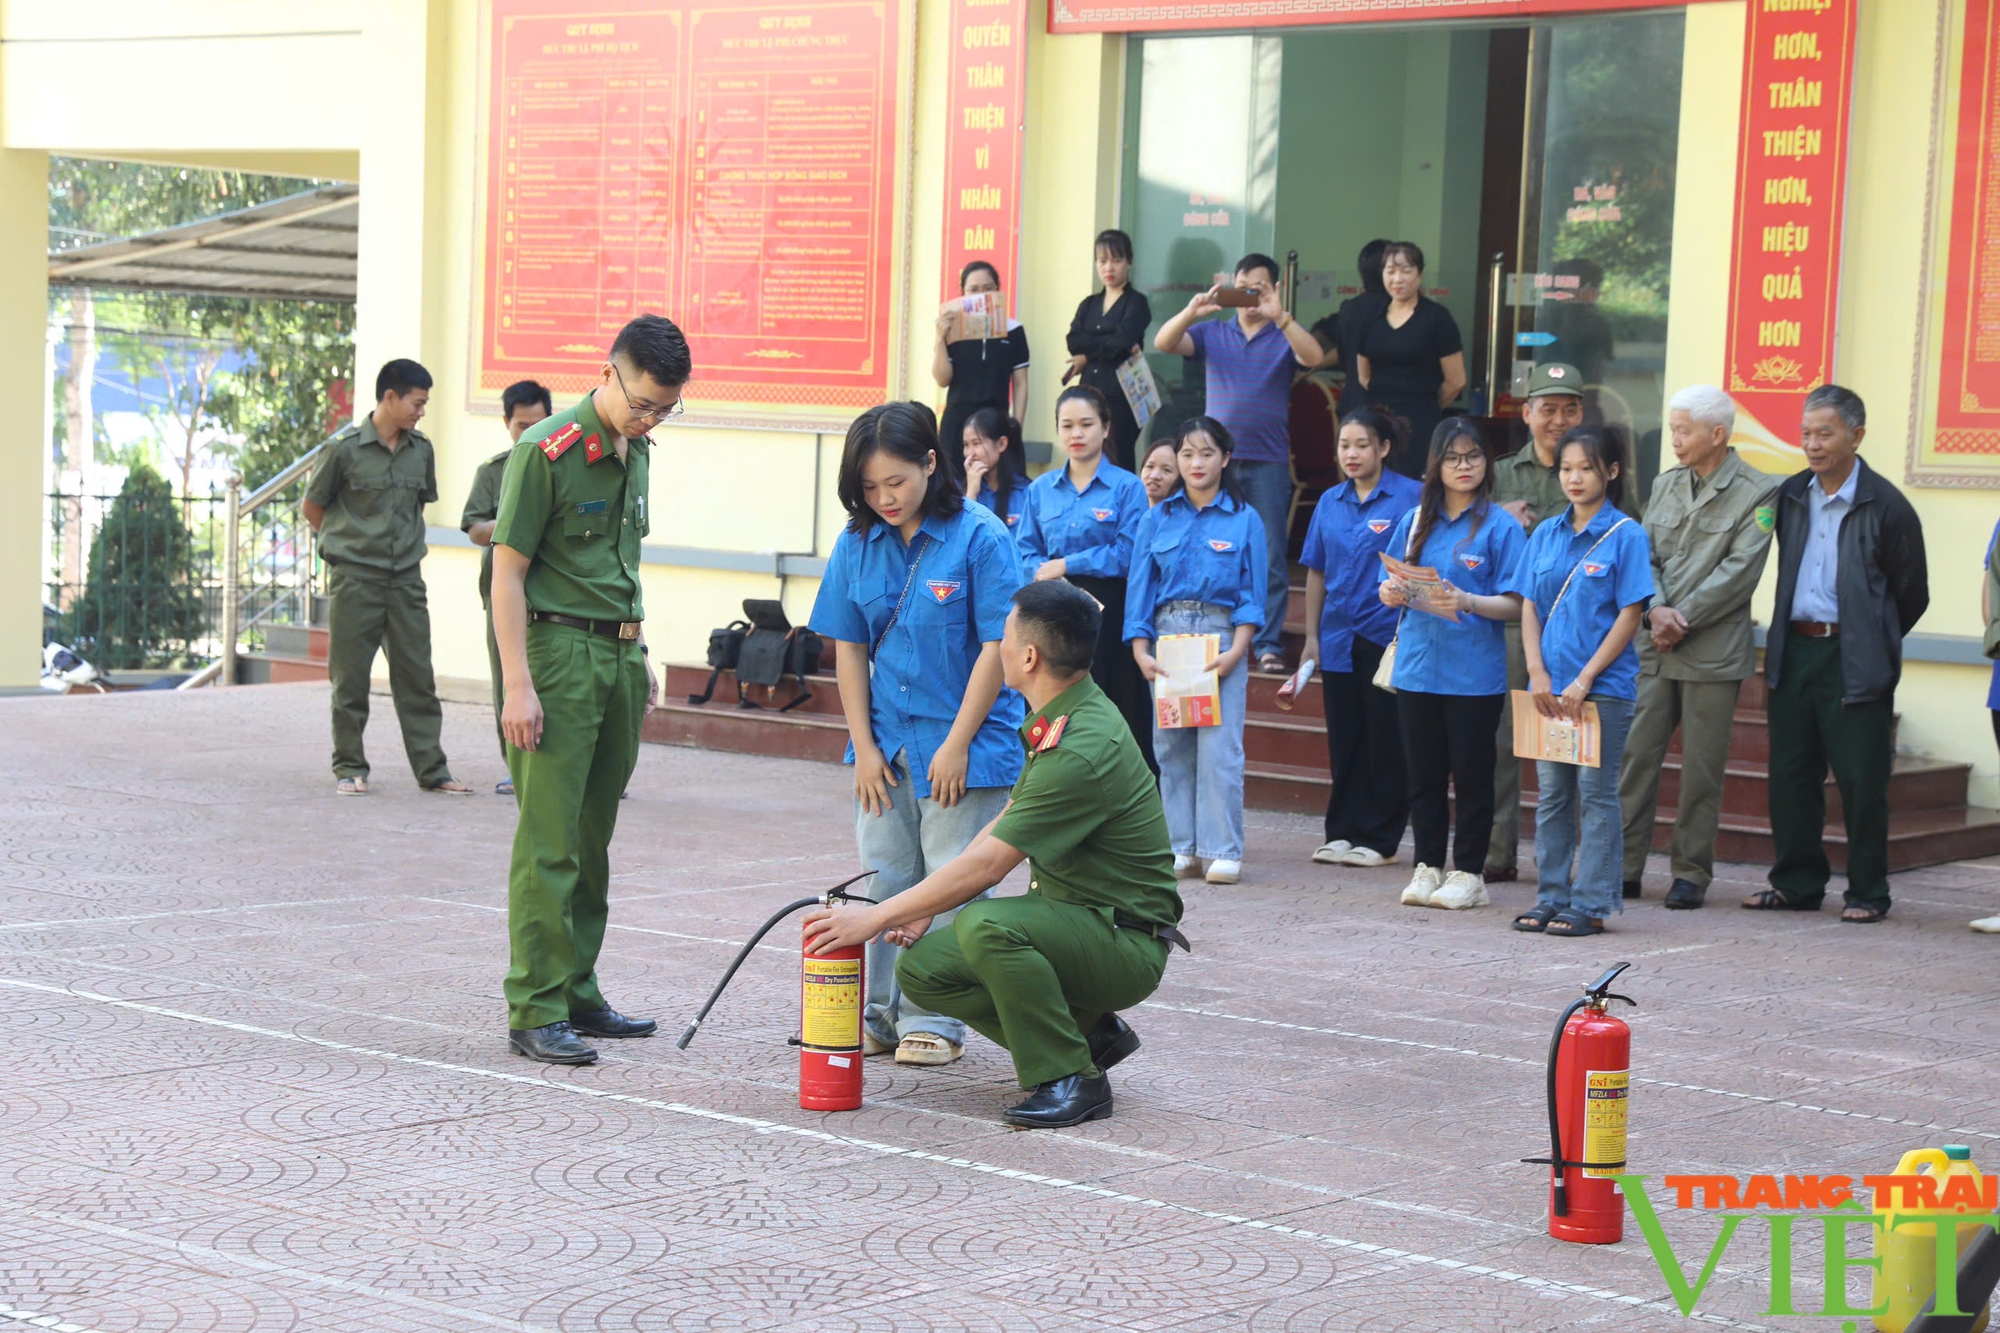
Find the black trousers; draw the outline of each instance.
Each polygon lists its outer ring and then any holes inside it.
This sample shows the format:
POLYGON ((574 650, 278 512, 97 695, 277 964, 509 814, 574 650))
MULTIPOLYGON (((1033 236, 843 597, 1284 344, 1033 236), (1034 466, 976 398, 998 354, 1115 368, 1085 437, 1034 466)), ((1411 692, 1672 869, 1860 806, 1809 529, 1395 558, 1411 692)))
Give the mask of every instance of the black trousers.
POLYGON ((1456 829, 1452 844, 1453 866, 1477 876, 1485 864, 1495 810, 1496 731, 1505 695, 1465 696, 1403 691, 1397 694, 1407 776, 1415 860, 1439 870, 1445 868, 1450 809, 1447 786, 1456 800, 1456 829))
POLYGON ((1372 682, 1385 648, 1357 635, 1353 641, 1351 670, 1322 675, 1322 693, 1332 784, 1324 824, 1326 842, 1342 840, 1394 858, 1408 821, 1409 797, 1396 696, 1375 687, 1372 682))
POLYGON ((1103 607, 1099 637, 1091 669, 1093 678, 1125 719, 1150 770, 1158 777, 1158 766, 1153 750, 1154 707, 1151 686, 1144 678, 1122 636, 1125 608, 1126 580, 1074 575, 1067 580, 1099 601, 1103 607))

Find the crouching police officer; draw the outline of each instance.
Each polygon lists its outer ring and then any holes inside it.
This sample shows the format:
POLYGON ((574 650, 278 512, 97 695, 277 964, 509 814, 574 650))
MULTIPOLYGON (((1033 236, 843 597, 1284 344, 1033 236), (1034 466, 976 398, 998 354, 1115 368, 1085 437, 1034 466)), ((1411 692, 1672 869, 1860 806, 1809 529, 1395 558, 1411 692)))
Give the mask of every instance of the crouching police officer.
POLYGON ((1166 823, 1156 783, 1123 717, 1089 676, 1102 615, 1096 600, 1065 581, 1031 582, 1016 593, 1000 646, 1005 683, 1026 697, 1030 720, 1021 730, 1028 758, 1006 809, 963 853, 914 887, 877 906, 822 909, 807 916, 807 948, 815 954, 864 943, 879 934, 907 948, 895 969, 904 993, 928 1010, 959 1019, 1011 1052, 1020 1084, 1033 1094, 1004 1113, 1007 1122, 1023 1127, 1065 1127, 1110 1116, 1113 1106, 1106 1070, 1140 1048, 1139 1036, 1116 1015, 1156 990, 1172 943, 1185 948, 1166 823), (1026 895, 974 901, 1026 859, 1031 862, 1026 895), (952 927, 926 935, 933 915, 960 908, 952 927))
POLYGON ((577 1035, 608 1038, 650 1036, 656 1023, 626 1018, 607 1005, 594 972, 608 917, 609 849, 624 786, 635 768, 642 719, 658 699, 641 632, 640 551, 648 526, 649 443, 644 432, 676 411, 691 364, 685 338, 671 321, 646 314, 623 327, 589 397, 524 432, 507 462, 493 534, 492 616, 503 676, 502 724, 519 812, 509 879, 510 968, 505 980, 512 1047, 527 1058, 555 1064, 592 1064, 597 1053, 577 1035))

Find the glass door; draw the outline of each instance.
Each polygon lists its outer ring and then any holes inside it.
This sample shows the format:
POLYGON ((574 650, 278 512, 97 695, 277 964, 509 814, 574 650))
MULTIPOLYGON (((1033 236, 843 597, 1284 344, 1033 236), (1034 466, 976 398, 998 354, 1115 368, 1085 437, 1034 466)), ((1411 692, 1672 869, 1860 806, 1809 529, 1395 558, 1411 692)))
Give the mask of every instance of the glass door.
POLYGON ((1685 18, 1679 10, 1654 14, 1576 19, 1536 25, 1531 36, 1518 269, 1507 293, 1513 346, 1512 391, 1518 398, 1536 361, 1563 361, 1577 366, 1586 385, 1586 420, 1610 425, 1623 436, 1643 496, 1660 467, 1666 345, 1685 18))

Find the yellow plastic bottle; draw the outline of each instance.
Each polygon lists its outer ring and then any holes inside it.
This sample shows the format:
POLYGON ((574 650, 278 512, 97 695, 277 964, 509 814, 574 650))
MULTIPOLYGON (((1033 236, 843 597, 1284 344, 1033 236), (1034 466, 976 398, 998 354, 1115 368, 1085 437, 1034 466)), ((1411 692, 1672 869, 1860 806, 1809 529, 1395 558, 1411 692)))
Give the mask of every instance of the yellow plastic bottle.
MULTIPOLYGON (((1891 1207, 1891 1190, 1875 1190, 1874 1210, 1883 1223, 1875 1232, 1874 1256, 1883 1261, 1872 1282, 1871 1306, 1888 1300, 1888 1310, 1872 1322, 1879 1333, 1904 1333, 1936 1290, 1936 1224, 1909 1222, 1910 1217, 1953 1217, 1966 1210, 1903 1207, 1903 1191, 1893 1191, 1896 1206, 1891 1207), (1897 1230, 1888 1230, 1890 1222, 1904 1218, 1897 1230)), ((1976 1185, 1984 1176, 1971 1161, 1969 1148, 1958 1145, 1907 1151, 1896 1166, 1895 1175, 1970 1176, 1976 1185)), ((1957 1228, 1957 1248, 1961 1255, 1979 1232, 1975 1226, 1957 1228)), ((1992 1310, 1989 1302, 1973 1324, 1973 1333, 1984 1333, 1992 1310)))

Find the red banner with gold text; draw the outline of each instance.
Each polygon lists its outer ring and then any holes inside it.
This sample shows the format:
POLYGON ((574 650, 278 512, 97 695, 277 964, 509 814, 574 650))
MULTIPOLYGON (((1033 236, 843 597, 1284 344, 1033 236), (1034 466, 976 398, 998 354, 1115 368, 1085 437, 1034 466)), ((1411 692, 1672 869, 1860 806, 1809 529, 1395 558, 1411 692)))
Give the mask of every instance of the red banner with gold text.
POLYGON ((950 58, 949 62, 942 299, 957 295, 959 275, 967 262, 985 259, 999 271, 1010 311, 1016 307, 1019 226, 1023 165, 1028 0, 949 0, 950 58))
POLYGON ((1797 445, 1803 396, 1832 378, 1850 91, 1858 0, 1749 0, 1725 364, 1727 390, 1764 428, 1786 443, 1797 445))
POLYGON ((682 325, 694 356, 697 410, 729 416, 845 413, 885 399, 892 383, 890 341, 898 139, 904 113, 900 0, 704 0, 491 0, 474 370, 477 390, 492 394, 514 379, 533 377, 566 394, 593 383, 617 329, 640 312, 664 313, 682 325))
POLYGON ((1953 179, 1944 309, 1944 325, 1934 449, 1940 455, 2000 457, 2000 0, 1967 0, 1953 179))

